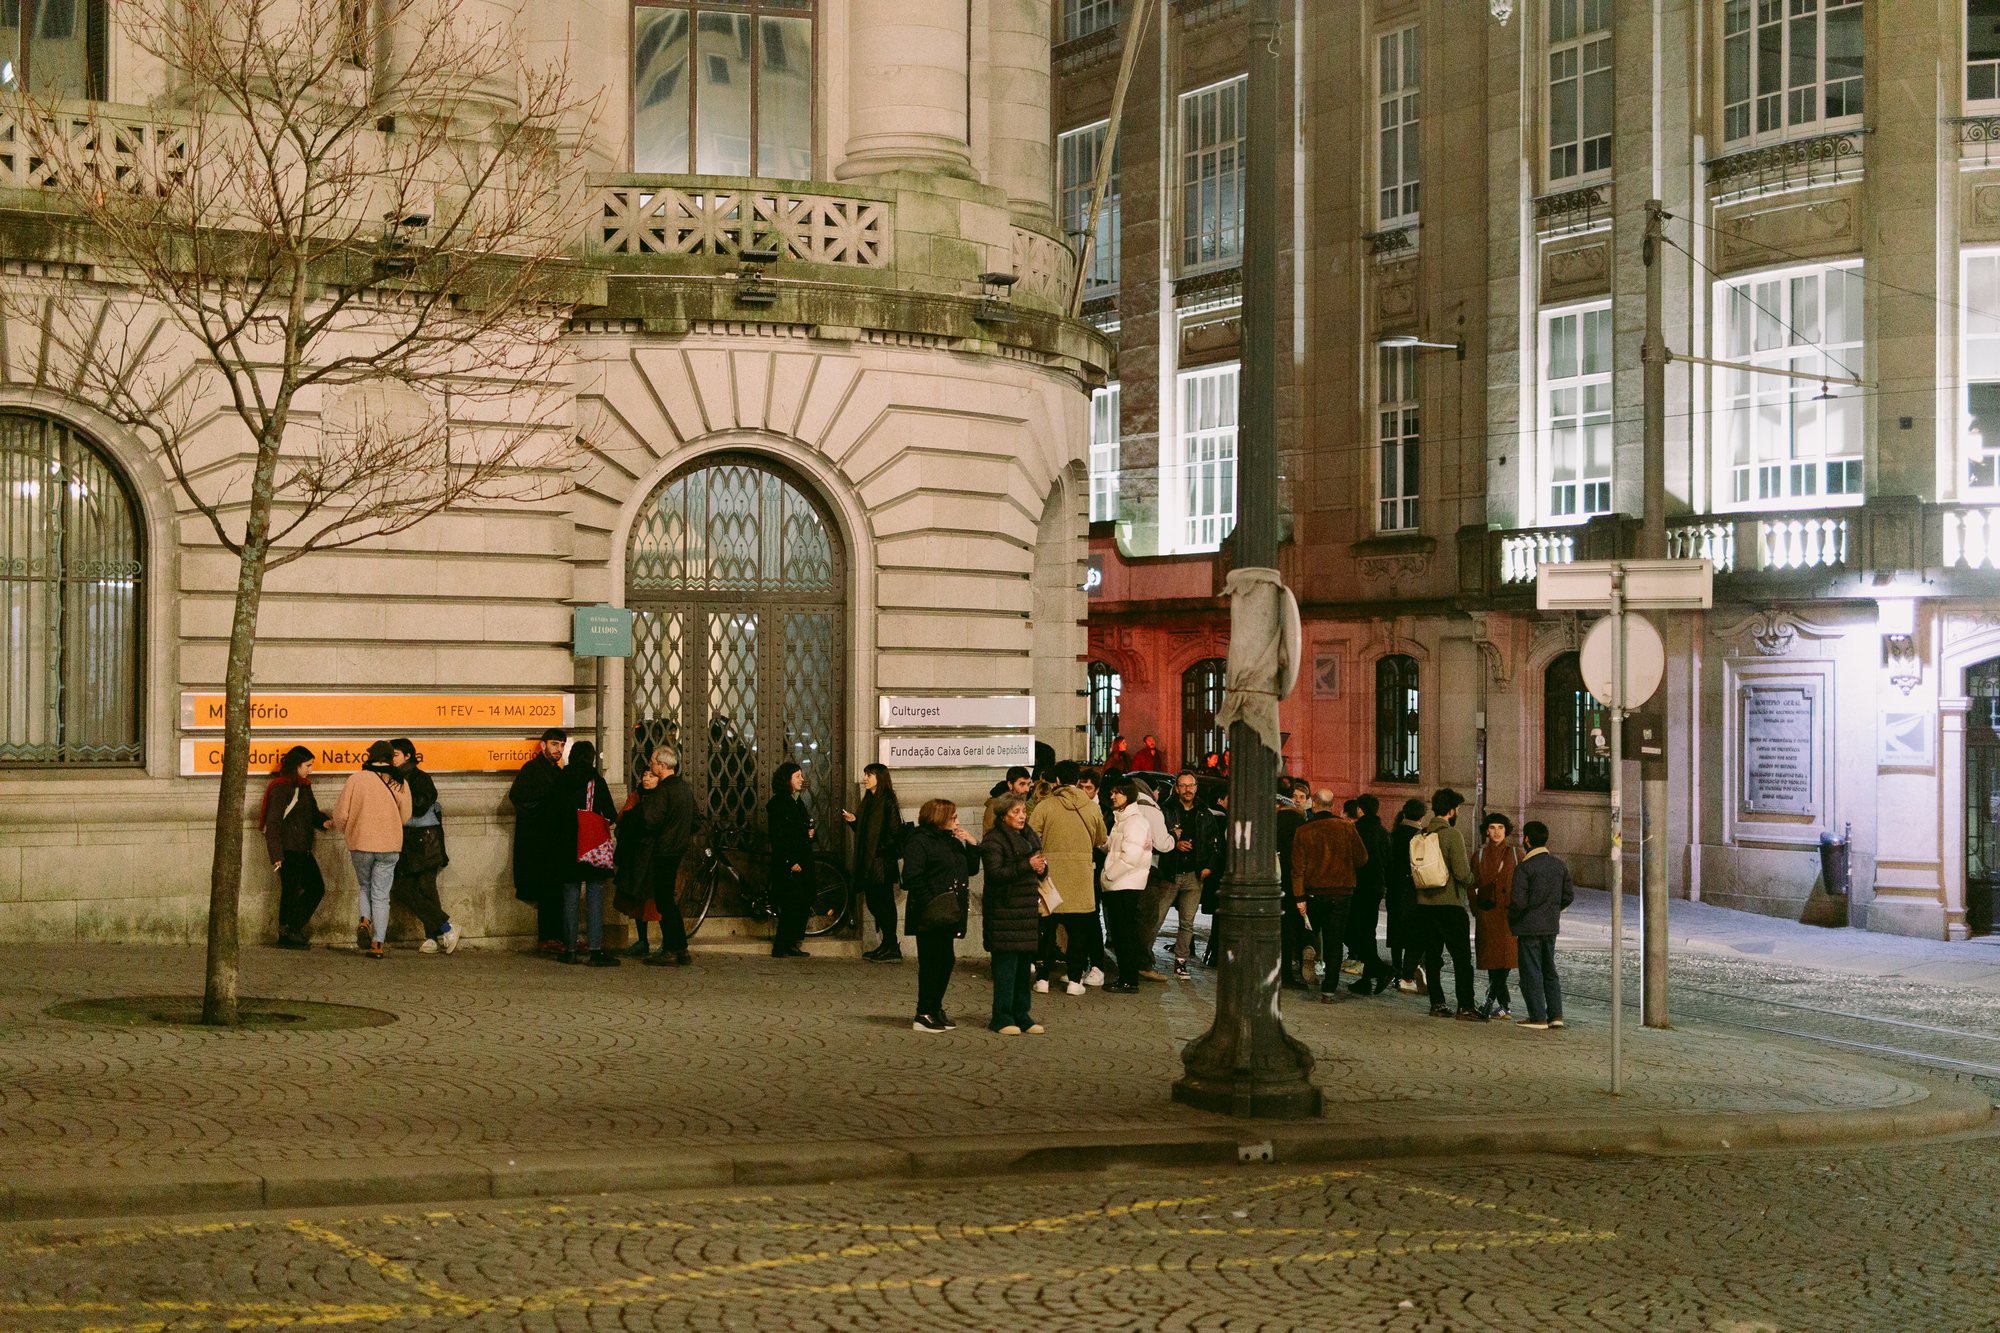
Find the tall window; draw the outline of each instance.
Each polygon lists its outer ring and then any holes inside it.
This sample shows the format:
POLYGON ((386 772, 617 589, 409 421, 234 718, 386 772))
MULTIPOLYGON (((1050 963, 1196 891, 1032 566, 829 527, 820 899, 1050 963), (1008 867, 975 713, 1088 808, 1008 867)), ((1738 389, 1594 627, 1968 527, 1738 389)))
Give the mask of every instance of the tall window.
POLYGON ((1581 518, 1610 511, 1612 464, 1612 407, 1611 306, 1603 303, 1543 314, 1542 469, 1548 520, 1581 518))
MULTIPOLYGON (((1058 142, 1062 223, 1065 232, 1081 248, 1081 239, 1090 226, 1091 199, 1101 155, 1110 124, 1107 120, 1060 135, 1058 142)), ((1120 193, 1116 147, 1107 180, 1103 205, 1098 211, 1085 290, 1088 296, 1102 295, 1115 289, 1119 281, 1120 193)))
POLYGON ((1419 28, 1410 26, 1377 37, 1377 158, 1378 224, 1384 228, 1410 225, 1418 219, 1420 186, 1419 127, 1421 93, 1419 28))
POLYGON ((1547 668, 1544 681, 1544 789, 1555 791, 1608 792, 1610 784, 1608 748, 1601 748, 1608 723, 1608 709, 1587 690, 1581 677, 1579 653, 1569 652, 1557 656, 1547 668))
POLYGON ((135 505, 121 478, 91 443, 52 419, 0 409, 0 767, 130 765, 140 762, 141 593, 144 561, 135 505))
POLYGON ((1376 750, 1376 780, 1395 782, 1416 782, 1419 776, 1418 748, 1420 713, 1418 665, 1414 658, 1400 653, 1378 659, 1375 672, 1376 750))
POLYGON ((1551 185, 1610 170, 1613 114, 1611 0, 1548 0, 1548 82, 1547 86, 1548 180, 1551 185))
MULTIPOLYGON (((1716 382, 1734 504, 1859 499, 1863 483, 1862 448, 1864 430, 1862 404, 1852 390, 1831 391, 1809 381, 1723 369, 1716 382)), ((1809 373, 1857 376, 1863 363, 1863 285, 1858 262, 1754 275, 1720 287, 1718 320, 1725 358, 1809 373)))
POLYGON ((1962 286, 1963 339, 1962 374, 1964 393, 1961 439, 1965 465, 1964 484, 1970 489, 1989 492, 2000 487, 2000 252, 1968 253, 1964 260, 1964 278, 1962 286))
POLYGON ((1181 375, 1179 450, 1169 459, 1162 481, 1162 544, 1169 552, 1215 550, 1234 527, 1236 492, 1236 448, 1239 367, 1233 364, 1188 372, 1181 375))
POLYGON ((1088 720, 1088 749, 1090 762, 1100 762, 1108 755, 1112 742, 1119 733, 1122 681, 1121 674, 1103 661, 1091 661, 1087 668, 1089 709, 1088 720))
POLYGON ((1074 40, 1115 25, 1118 20, 1118 0, 1063 0, 1061 41, 1074 40))
POLYGON ((1384 532, 1414 529, 1418 524, 1419 417, 1417 369, 1418 349, 1410 347, 1384 347, 1378 349, 1377 399, 1378 439, 1378 527, 1384 532))
POLYGON ((107 0, 0 0, 0 92, 22 92, 52 98, 102 99, 106 97, 107 0))
POLYGON ((814 122, 814 0, 640 0, 635 4, 633 46, 634 170, 644 172, 810 179, 814 122))
POLYGON ((1220 755, 1227 746, 1226 732, 1215 722, 1223 702, 1226 671, 1226 659, 1212 658, 1199 661, 1182 674, 1182 766, 1201 768, 1203 759, 1210 753, 1220 755))
POLYGON ((1723 0, 1723 138, 1726 143, 1754 142, 1821 130, 1856 121, 1863 114, 1862 0, 1723 0))
POLYGON ((1966 0, 1966 50, 1965 103, 1971 104, 2000 102, 2000 0, 1966 0))
POLYGON ((1239 77, 1189 93, 1180 97, 1182 170, 1181 207, 1182 268, 1187 269, 1238 262, 1242 252, 1243 162, 1247 79, 1239 77))
POLYGON ((1120 386, 1114 383, 1093 392, 1090 409, 1090 445, 1089 454, 1090 522, 1114 520, 1118 517, 1120 460, 1120 386))

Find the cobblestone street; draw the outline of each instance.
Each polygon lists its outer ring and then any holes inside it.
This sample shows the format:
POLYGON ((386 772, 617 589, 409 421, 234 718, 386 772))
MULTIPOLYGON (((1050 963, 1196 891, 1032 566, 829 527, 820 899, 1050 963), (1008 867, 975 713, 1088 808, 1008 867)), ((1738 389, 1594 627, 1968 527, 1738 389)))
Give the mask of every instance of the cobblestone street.
POLYGON ((107 1224, 0 1227, 0 1324, 10 1329, 125 1333, 228 1328, 545 1329, 1063 1329, 1701 1330, 1723 1333, 1898 1329, 1973 1333, 2000 1321, 2000 1264, 1989 1241, 2000 1223, 2000 1171, 1992 1136, 1912 1147, 1592 1161, 1528 1158, 1477 1164, 1427 1162, 1298 1172, 1275 1168, 1067 1180, 1042 1177, 924 1187, 860 1184, 765 1191, 107 1224))

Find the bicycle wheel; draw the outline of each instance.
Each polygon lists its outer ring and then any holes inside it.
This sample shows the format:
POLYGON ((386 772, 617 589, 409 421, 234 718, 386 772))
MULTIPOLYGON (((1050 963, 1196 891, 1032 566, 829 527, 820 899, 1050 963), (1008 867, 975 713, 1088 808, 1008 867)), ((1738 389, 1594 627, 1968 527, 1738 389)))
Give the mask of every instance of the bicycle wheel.
POLYGON ((846 872, 836 861, 820 856, 815 861, 816 882, 805 933, 810 937, 824 936, 846 924, 851 908, 850 890, 846 872))
POLYGON ((713 905, 715 893, 716 867, 721 863, 698 853, 684 857, 675 885, 675 899, 682 918, 686 935, 691 939, 701 927, 713 905))

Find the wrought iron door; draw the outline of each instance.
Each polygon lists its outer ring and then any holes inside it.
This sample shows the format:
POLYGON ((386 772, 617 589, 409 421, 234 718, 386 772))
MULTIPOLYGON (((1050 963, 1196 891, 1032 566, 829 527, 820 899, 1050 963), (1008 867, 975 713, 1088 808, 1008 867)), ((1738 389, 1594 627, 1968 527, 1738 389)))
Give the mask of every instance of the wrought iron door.
POLYGON ((635 614, 634 656, 627 662, 628 770, 635 773, 653 744, 673 744, 711 824, 743 829, 762 846, 764 805, 775 769, 786 761, 799 763, 807 774, 807 794, 825 837, 833 839, 843 790, 845 559, 828 512, 799 483, 763 459, 719 454, 674 474, 647 500, 629 543, 626 600, 635 614))
POLYGON ((1968 930, 1979 935, 1995 930, 1996 897, 2000 897, 2000 658, 1976 665, 1967 672, 1967 691, 1971 698, 1966 721, 1965 824, 1966 844, 1965 889, 1968 930))

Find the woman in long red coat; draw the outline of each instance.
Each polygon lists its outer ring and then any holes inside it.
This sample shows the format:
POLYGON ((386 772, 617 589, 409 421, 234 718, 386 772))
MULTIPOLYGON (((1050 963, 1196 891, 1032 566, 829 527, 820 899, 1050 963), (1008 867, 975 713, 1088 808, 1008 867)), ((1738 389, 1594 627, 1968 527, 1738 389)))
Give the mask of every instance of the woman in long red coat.
POLYGON ((1482 839, 1474 859, 1475 893, 1474 897, 1476 966, 1488 974, 1488 994, 1482 1010, 1491 1018, 1511 1018, 1508 972, 1518 966, 1517 943, 1508 921, 1513 877, 1519 854, 1510 842, 1512 824, 1506 815, 1492 812, 1486 816, 1482 839))

